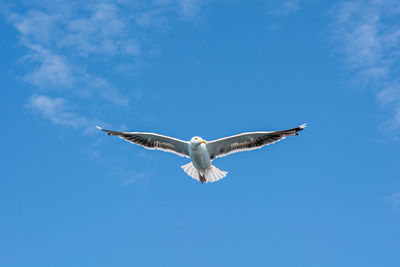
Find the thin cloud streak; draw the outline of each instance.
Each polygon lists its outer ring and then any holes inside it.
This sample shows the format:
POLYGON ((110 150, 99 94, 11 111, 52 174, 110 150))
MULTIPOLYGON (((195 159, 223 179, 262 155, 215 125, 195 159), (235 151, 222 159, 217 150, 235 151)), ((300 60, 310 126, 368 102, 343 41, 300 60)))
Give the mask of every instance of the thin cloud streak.
POLYGON ((392 111, 392 115, 381 126, 382 130, 388 132, 398 131, 400 128, 400 81, 398 77, 398 71, 396 67, 400 62, 400 32, 399 28, 400 22, 400 0, 379 1, 369 0, 358 0, 354 1, 343 2, 337 5, 333 11, 335 22, 333 25, 335 43, 339 45, 345 67, 354 74, 354 82, 362 86, 372 88, 377 91, 377 100, 383 107, 388 108, 392 111))
POLYGON ((178 0, 178 5, 180 14, 185 18, 193 19, 193 18, 197 17, 197 16, 199 12, 202 7, 203 6, 209 2, 209 0, 178 0))
POLYGON ((55 54, 39 45, 26 44, 24 45, 32 51, 23 58, 23 62, 29 62, 32 66, 31 71, 24 76, 24 80, 31 83, 41 90, 56 90, 60 91, 66 89, 78 95, 85 96, 90 96, 97 95, 101 97, 105 100, 117 105, 125 106, 129 104, 129 98, 123 95, 105 79, 101 77, 89 74, 81 68, 76 67, 71 64, 66 57, 58 54, 55 54))
POLYGON ((120 182, 120 187, 123 188, 135 183, 142 183, 148 181, 149 177, 151 176, 149 173, 139 172, 132 170, 122 169, 118 169, 113 171, 113 175, 119 179, 123 181, 120 182))
POLYGON ((43 117, 49 120, 55 124, 69 127, 80 130, 86 133, 95 132, 94 125, 101 122, 99 120, 91 119, 87 118, 76 113, 71 111, 71 107, 64 98, 52 98, 42 95, 33 95, 30 100, 28 107, 35 112, 39 113, 43 117))

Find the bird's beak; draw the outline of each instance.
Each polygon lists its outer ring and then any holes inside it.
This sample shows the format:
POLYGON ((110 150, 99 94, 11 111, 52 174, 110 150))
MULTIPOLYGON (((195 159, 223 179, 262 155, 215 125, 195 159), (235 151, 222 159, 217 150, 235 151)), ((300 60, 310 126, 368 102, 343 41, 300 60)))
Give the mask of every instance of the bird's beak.
POLYGON ((200 142, 206 144, 206 140, 203 140, 200 142))

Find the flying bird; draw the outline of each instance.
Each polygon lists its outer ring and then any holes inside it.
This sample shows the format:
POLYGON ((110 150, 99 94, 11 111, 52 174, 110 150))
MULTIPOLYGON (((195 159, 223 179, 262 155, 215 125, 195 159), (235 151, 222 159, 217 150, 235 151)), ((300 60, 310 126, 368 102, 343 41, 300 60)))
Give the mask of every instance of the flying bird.
POLYGON ((233 153, 257 149, 284 139, 288 136, 298 135, 298 132, 306 128, 306 123, 295 128, 285 130, 277 131, 251 132, 239 134, 219 139, 208 142, 202 138, 197 136, 193 137, 189 142, 167 136, 154 133, 140 132, 123 132, 108 130, 95 126, 101 130, 112 136, 117 136, 130 142, 145 147, 143 148, 154 150, 160 150, 177 154, 177 155, 190 158, 191 162, 181 167, 189 176, 203 183, 218 181, 226 176, 227 172, 219 169, 210 163, 216 158, 226 156, 233 153))

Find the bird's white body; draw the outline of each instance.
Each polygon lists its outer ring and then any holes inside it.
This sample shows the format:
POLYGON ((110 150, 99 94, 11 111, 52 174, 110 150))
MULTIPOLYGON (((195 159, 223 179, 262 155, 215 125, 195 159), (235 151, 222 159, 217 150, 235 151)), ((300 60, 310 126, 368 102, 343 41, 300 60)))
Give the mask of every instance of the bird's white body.
POLYGON ((188 153, 190 158, 192 162, 182 166, 182 168, 187 174, 193 178, 202 182, 212 181, 213 182, 221 179, 226 176, 227 172, 219 170, 219 169, 211 164, 210 155, 207 148, 206 141, 200 137, 194 136, 188 144, 188 153))
POLYGON ((199 170, 205 170, 210 167, 211 163, 210 157, 205 143, 197 143, 190 141, 189 144, 189 154, 194 166, 199 170))

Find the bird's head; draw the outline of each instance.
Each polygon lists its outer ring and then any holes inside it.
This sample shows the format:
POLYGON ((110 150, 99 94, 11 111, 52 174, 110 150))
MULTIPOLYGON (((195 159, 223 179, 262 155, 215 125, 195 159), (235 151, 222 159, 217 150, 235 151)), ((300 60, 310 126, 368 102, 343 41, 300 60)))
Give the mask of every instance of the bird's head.
POLYGON ((199 145, 203 143, 205 144, 206 142, 203 138, 195 136, 196 137, 193 137, 190 141, 190 143, 197 145, 199 145))

